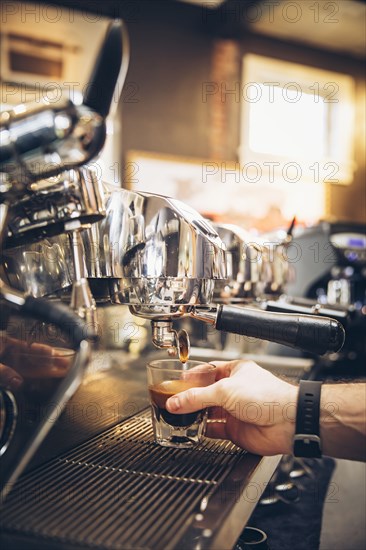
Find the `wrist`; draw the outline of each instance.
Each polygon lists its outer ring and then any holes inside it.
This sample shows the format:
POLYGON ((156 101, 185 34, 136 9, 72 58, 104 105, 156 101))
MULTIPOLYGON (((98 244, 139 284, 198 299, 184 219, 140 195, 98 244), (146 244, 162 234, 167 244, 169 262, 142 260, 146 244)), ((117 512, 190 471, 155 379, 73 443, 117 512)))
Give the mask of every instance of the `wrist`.
POLYGON ((320 421, 320 428, 323 447, 323 454, 339 458, 366 461, 366 384, 357 383, 337 384, 324 385, 322 391, 320 421))
POLYGON ((299 387, 291 384, 289 384, 287 399, 283 409, 284 412, 283 417, 285 424, 283 434, 284 434, 284 438, 282 446, 283 447, 282 454, 293 454, 293 442, 295 434, 296 429, 296 425, 297 403, 298 399, 299 387))

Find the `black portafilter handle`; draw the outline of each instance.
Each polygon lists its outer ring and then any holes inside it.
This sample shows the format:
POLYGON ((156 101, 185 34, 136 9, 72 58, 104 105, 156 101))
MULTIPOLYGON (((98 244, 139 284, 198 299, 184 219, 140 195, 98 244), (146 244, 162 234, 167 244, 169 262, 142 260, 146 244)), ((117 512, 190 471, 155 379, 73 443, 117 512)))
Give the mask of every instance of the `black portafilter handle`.
POLYGON ((115 20, 109 26, 103 43, 96 62, 83 99, 83 104, 100 114, 104 118, 108 116, 121 67, 122 59, 122 26, 123 24, 121 20, 115 20))
POLYGON ((46 299, 27 296, 24 303, 20 308, 20 313, 25 316, 29 316, 40 321, 53 324, 59 328, 65 336, 67 336, 73 349, 77 350, 83 340, 88 340, 94 342, 97 340, 97 336, 93 328, 88 325, 69 308, 65 305, 60 303, 52 302, 46 299))
POLYGON ((331 318, 341 323, 343 327, 347 329, 351 319, 351 315, 348 309, 332 308, 314 303, 310 306, 294 302, 284 302, 273 300, 269 300, 261 304, 261 308, 266 311, 271 312, 312 315, 331 318), (318 311, 314 312, 314 307, 319 308, 318 311))
POLYGON ((243 307, 221 305, 218 309, 216 321, 216 329, 245 336, 266 340, 280 344, 297 348, 315 354, 322 355, 328 352, 337 352, 342 348, 345 338, 345 330, 339 322, 329 317, 320 317, 313 315, 306 315, 279 313, 275 313, 243 307))

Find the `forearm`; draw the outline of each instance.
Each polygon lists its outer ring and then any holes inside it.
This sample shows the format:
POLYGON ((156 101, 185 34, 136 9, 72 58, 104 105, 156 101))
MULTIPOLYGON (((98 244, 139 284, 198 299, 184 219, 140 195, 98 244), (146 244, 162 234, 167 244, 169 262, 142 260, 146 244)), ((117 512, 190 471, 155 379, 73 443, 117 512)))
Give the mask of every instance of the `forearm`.
POLYGON ((321 395, 320 418, 320 432, 322 444, 322 451, 324 455, 354 460, 366 460, 366 383, 354 383, 352 384, 345 384, 323 385, 321 395))
MULTIPOLYGON (((234 361, 229 363, 216 362, 216 383, 206 387, 191 389, 174 396, 167 401, 167 409, 172 413, 183 414, 193 412, 212 405, 225 409, 228 414, 225 422, 212 422, 209 426, 209 437, 231 439, 234 443, 258 454, 268 455, 292 453, 296 428, 296 405, 298 401, 299 387, 277 377, 252 362, 246 361, 234 361)), ((323 384, 321 391, 320 416, 320 433, 322 445, 322 453, 326 455, 354 460, 366 460, 366 383, 354 383, 352 384, 323 384)))

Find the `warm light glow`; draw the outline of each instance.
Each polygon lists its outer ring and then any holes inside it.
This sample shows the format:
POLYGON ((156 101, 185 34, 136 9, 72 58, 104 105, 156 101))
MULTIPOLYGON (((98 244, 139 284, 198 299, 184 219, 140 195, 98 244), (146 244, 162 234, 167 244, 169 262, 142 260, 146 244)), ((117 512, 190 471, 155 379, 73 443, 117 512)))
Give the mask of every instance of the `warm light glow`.
POLYGON ((274 163, 274 177, 276 181, 286 179, 287 174, 283 171, 286 164, 296 164, 301 175, 301 182, 314 183, 348 184, 352 182, 355 167, 354 158, 355 82, 350 75, 327 71, 313 67, 265 57, 253 54, 246 54, 243 59, 242 104, 242 113, 240 159, 241 164, 254 163, 261 165, 270 162, 274 163))
POLYGON ((296 89, 285 89, 278 86, 274 86, 270 96, 267 85, 258 84, 262 91, 261 101, 251 103, 249 113, 249 145, 251 150, 256 152, 282 156, 288 158, 300 159, 306 157, 318 159, 326 156, 327 138, 327 104, 320 100, 316 101, 313 95, 302 93, 300 98, 296 89))
POLYGON ((20 114, 24 114, 26 111, 27 110, 25 105, 24 104, 20 104, 16 106, 15 106, 13 110, 14 110, 14 113, 19 115, 20 114))

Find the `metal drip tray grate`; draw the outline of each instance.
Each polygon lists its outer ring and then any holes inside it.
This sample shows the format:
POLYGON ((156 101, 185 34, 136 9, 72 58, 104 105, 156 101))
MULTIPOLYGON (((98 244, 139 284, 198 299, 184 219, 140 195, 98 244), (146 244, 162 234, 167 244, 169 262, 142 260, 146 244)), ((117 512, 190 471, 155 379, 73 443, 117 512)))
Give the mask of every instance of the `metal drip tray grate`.
POLYGON ((154 443, 149 412, 144 411, 95 437, 22 477, 10 494, 4 508, 1 521, 3 532, 45 541, 63 543, 68 547, 81 547, 115 549, 150 549, 163 550, 173 549, 182 536, 193 517, 199 510, 203 498, 210 496, 232 468, 246 453, 227 441, 207 440, 200 446, 192 450, 162 448, 154 443))

